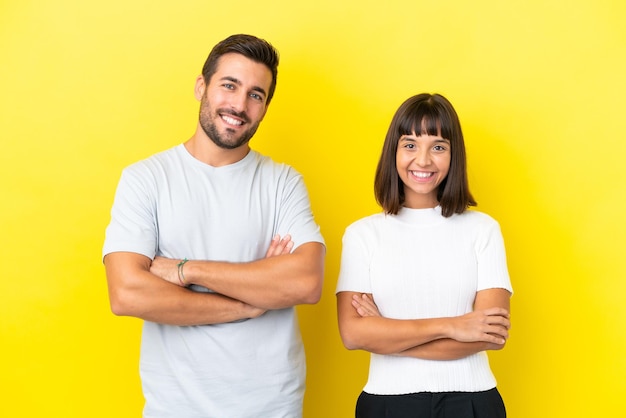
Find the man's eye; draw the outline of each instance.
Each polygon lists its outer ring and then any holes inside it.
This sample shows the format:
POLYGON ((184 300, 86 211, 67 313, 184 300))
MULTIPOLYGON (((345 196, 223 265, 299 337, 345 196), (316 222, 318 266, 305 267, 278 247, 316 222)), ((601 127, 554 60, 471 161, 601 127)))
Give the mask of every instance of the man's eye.
POLYGON ((251 97, 256 100, 262 100, 262 98, 259 94, 253 93, 251 93, 250 96, 251 97))
POLYGON ((234 89, 234 85, 229 83, 225 83, 224 85, 223 83, 223 87, 227 88, 228 89, 232 89, 230 90, 234 89))

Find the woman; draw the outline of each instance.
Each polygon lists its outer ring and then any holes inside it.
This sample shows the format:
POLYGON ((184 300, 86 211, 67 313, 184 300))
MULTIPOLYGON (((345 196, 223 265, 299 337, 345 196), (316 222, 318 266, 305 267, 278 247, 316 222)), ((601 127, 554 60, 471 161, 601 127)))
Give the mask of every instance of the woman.
POLYGON ((405 101, 395 113, 387 134, 375 176, 375 195, 384 212, 361 219, 348 227, 344 234, 340 276, 337 286, 338 319, 341 337, 346 348, 367 350, 371 353, 369 378, 356 404, 356 418, 383 417, 506 417, 505 408, 489 366, 486 350, 502 350, 508 337, 511 287, 502 237, 498 223, 486 214, 466 209, 476 204, 468 188, 464 142, 458 117, 450 102, 441 95, 420 94, 405 101))

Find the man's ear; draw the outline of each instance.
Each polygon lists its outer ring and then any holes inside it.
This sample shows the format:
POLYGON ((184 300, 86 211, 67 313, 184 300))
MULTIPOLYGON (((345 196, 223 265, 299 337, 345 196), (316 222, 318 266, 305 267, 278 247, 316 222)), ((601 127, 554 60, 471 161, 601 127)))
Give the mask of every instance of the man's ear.
POLYGON ((204 81, 203 75, 199 75, 196 79, 194 90, 194 94, 195 98, 199 101, 201 100, 204 94, 206 89, 206 85, 204 81))

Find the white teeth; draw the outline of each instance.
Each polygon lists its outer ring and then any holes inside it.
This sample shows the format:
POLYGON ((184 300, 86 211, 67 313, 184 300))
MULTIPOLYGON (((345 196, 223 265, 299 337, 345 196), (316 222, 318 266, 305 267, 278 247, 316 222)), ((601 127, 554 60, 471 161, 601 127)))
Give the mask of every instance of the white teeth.
POLYGON ((235 119, 225 115, 223 115, 222 118, 225 122, 231 125, 234 125, 239 126, 243 124, 243 122, 239 120, 235 119))
POLYGON ((413 171, 411 172, 415 177, 422 178, 427 178, 431 176, 432 174, 433 173, 425 172, 419 172, 413 171))

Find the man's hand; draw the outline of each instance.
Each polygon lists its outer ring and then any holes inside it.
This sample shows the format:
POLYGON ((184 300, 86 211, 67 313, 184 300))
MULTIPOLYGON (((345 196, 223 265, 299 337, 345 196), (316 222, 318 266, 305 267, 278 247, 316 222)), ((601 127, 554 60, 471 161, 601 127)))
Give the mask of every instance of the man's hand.
POLYGON ((283 255, 284 254, 289 254, 294 245, 293 241, 291 241, 291 236, 288 234, 281 239, 280 235, 276 234, 272 240, 266 254, 265 258, 269 258, 273 256, 283 255))
POLYGON ((156 256, 152 261, 149 272, 171 283, 181 286, 184 286, 181 282, 182 276, 179 280, 179 275, 178 264, 183 261, 179 259, 171 259, 159 256, 156 256))

